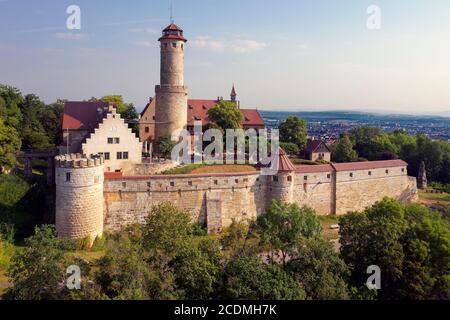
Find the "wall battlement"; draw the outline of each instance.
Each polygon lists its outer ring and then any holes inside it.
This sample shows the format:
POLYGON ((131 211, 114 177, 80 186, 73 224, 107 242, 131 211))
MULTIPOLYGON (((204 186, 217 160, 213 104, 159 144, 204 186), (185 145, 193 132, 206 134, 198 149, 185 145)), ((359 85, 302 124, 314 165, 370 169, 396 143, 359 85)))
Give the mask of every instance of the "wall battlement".
POLYGON ((298 166, 292 171, 284 171, 272 176, 261 175, 257 172, 179 175, 124 176, 120 173, 103 173, 101 167, 59 167, 57 179, 57 217, 66 217, 65 224, 59 224, 58 232, 65 226, 63 234, 76 238, 82 235, 96 235, 103 230, 116 231, 133 224, 144 222, 152 207, 159 203, 167 201, 191 214, 192 220, 206 226, 209 232, 218 232, 235 221, 253 220, 266 211, 272 200, 280 200, 314 208, 318 215, 343 215, 350 211, 362 210, 385 197, 391 197, 404 202, 416 201, 417 189, 415 179, 407 176, 406 162, 388 162, 358 163, 347 166, 333 165, 311 166, 298 166), (74 180, 69 182, 62 180, 67 172, 70 172, 74 180), (101 181, 94 178, 97 173, 101 175, 101 181), (94 225, 98 227, 88 229, 94 225))
POLYGON ((81 168, 101 166, 104 164, 104 159, 99 156, 87 157, 81 154, 68 154, 64 155, 60 155, 55 157, 55 166, 63 168, 81 168))

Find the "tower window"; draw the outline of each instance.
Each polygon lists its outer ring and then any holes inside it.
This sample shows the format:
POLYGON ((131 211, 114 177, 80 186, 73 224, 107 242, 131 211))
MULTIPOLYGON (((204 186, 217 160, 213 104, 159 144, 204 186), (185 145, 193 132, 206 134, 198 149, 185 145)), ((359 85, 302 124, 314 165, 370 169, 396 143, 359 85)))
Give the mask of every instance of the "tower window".
POLYGON ((175 48, 176 48, 176 43, 172 43, 172 47, 175 48))
POLYGON ((72 173, 68 172, 66 174, 66 182, 70 182, 71 180, 71 174, 72 173))
POLYGON ((353 177, 353 173, 350 173, 349 176, 352 177, 353 177))
POLYGON ((145 127, 145 133, 149 133, 149 127, 145 127))
POLYGON ((181 48, 183 51, 184 48, 184 44, 181 44, 181 48))

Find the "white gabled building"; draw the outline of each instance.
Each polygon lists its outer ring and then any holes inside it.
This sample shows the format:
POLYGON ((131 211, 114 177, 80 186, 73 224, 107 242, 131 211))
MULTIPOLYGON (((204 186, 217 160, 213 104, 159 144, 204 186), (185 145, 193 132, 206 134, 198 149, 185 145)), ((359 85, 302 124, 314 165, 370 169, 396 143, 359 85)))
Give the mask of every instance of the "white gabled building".
POLYGON ((107 113, 105 118, 101 121, 96 129, 91 134, 82 145, 82 153, 87 156, 99 154, 104 156, 105 161, 104 167, 106 172, 128 172, 133 170, 133 166, 142 162, 142 143, 136 136, 117 112, 114 108, 107 113))

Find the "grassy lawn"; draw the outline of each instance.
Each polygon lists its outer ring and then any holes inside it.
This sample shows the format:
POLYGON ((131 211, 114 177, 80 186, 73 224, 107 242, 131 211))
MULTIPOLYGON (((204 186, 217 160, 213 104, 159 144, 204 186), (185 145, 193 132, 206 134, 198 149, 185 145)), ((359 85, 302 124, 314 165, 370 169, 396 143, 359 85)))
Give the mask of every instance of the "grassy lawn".
POLYGON ((219 165, 197 164, 192 164, 179 167, 175 168, 162 172, 163 175, 168 175, 191 174, 199 174, 220 173, 229 173, 248 172, 252 172, 258 170, 254 166, 250 165, 219 165))
POLYGON ((327 216, 319 216, 319 220, 321 221, 324 235, 325 239, 330 240, 334 240, 339 238, 338 230, 334 230, 330 228, 332 226, 330 225, 338 224, 338 217, 334 215, 329 215, 327 216))
MULTIPOLYGON (((423 202, 427 204, 431 203, 450 206, 450 194, 446 193, 427 193, 426 190, 419 190, 419 198, 421 202, 423 202)), ((431 189, 427 190, 430 191, 431 189)))
POLYGON ((0 296, 3 294, 10 285, 10 283, 8 277, 6 276, 6 272, 10 264, 10 261, 12 256, 17 249, 19 248, 11 244, 4 244, 0 243, 0 296))

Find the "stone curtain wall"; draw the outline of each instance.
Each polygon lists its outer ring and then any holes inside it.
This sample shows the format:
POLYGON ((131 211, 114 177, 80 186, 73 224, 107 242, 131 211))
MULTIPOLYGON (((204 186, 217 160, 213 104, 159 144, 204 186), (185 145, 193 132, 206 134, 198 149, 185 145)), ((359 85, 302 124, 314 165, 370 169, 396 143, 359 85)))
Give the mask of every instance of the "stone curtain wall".
POLYGON ((407 172, 406 167, 397 167, 352 171, 341 171, 337 172, 336 197, 336 214, 341 215, 345 214, 349 211, 360 211, 372 205, 377 201, 385 197, 395 198, 403 202, 413 202, 418 200, 417 195, 416 178, 407 176, 407 172), (349 176, 352 172, 353 177, 349 176))
POLYGON ((105 230, 119 230, 124 227, 132 224, 144 222, 153 205, 166 201, 171 202, 176 206, 189 212, 194 220, 204 225, 208 220, 208 227, 213 228, 216 232, 230 225, 234 219, 240 221, 254 219, 265 210, 268 203, 266 178, 261 176, 257 173, 242 174, 227 174, 203 176, 196 175, 184 176, 125 177, 121 179, 111 179, 105 180, 104 187, 105 211, 105 230))
POLYGON ((233 220, 240 221, 252 220, 264 212, 273 199, 278 199, 312 207, 320 215, 336 214, 343 215, 349 211, 362 210, 385 197, 392 197, 405 202, 416 201, 417 191, 415 179, 407 176, 406 167, 392 167, 366 170, 310 172, 306 173, 297 172, 281 173, 277 176, 261 176, 257 173, 208 175, 131 177, 105 180, 104 186, 105 212, 105 230, 119 230, 124 227, 136 223, 143 223, 152 206, 163 201, 169 201, 178 207, 190 212, 194 221, 207 225, 209 232, 217 232, 231 224, 233 220))

